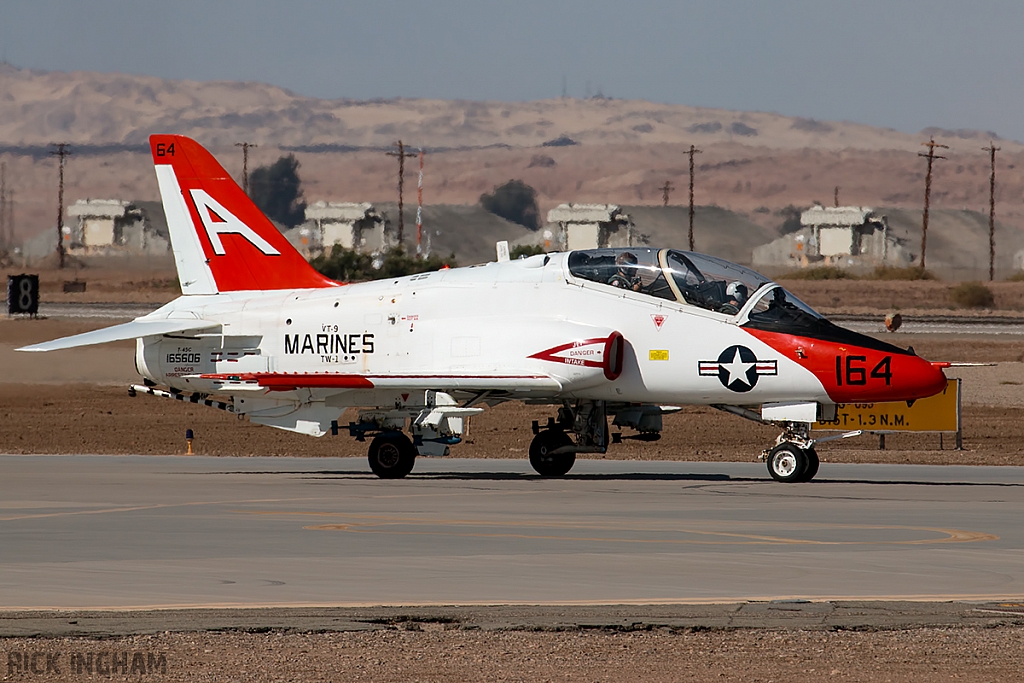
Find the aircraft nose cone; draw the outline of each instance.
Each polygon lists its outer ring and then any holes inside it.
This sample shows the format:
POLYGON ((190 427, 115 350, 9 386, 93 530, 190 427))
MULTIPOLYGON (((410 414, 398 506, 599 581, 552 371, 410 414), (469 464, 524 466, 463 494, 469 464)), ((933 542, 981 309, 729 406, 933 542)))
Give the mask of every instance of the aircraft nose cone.
POLYGON ((922 358, 915 357, 915 362, 910 366, 909 389, 914 392, 914 396, 907 399, 923 398, 937 394, 944 390, 947 385, 947 378, 943 372, 944 368, 949 367, 949 363, 937 363, 928 361, 922 358))

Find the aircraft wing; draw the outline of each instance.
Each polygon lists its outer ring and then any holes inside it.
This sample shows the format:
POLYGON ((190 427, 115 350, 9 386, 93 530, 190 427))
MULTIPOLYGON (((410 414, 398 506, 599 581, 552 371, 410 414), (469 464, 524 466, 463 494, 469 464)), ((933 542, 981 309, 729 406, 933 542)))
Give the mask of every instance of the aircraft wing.
POLYGON ((98 330, 22 347, 16 350, 30 352, 43 352, 138 338, 213 327, 220 324, 196 319, 164 319, 162 320, 138 320, 98 330))
POLYGON ((364 389, 379 388, 454 390, 532 390, 558 392, 563 388, 558 381, 547 375, 425 375, 332 373, 243 373, 239 374, 214 374, 200 375, 202 379, 223 381, 229 384, 254 385, 273 391, 290 391, 300 388, 364 389))

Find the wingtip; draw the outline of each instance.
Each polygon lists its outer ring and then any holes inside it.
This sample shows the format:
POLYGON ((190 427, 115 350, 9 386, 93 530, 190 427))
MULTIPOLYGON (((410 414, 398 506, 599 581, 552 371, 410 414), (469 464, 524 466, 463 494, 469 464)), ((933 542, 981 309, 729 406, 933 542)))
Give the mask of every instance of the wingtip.
POLYGON ((47 348, 42 348, 46 345, 42 344, 37 344, 24 347, 16 348, 15 351, 20 352, 44 352, 48 350, 47 348))

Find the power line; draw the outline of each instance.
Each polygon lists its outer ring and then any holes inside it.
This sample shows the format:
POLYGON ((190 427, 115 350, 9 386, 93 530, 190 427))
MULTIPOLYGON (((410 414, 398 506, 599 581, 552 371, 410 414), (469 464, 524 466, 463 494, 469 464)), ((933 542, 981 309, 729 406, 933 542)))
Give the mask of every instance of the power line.
POLYGON ((402 141, 399 140, 393 145, 398 147, 398 152, 390 151, 385 154, 389 156, 397 157, 399 163, 398 186, 398 235, 397 239, 399 247, 403 245, 404 239, 403 190, 404 192, 404 158, 416 156, 416 154, 405 152, 405 147, 402 141))
POLYGON ((994 235, 995 213, 995 167, 996 154, 1001 148, 995 146, 994 142, 990 141, 990 146, 981 150, 990 152, 991 165, 990 186, 990 203, 989 226, 989 242, 990 252, 989 275, 990 282, 994 280, 994 268, 995 250, 994 235))
POLYGON ((936 159, 946 159, 946 157, 935 154, 935 147, 946 149, 950 147, 935 142, 933 137, 926 143, 920 143, 924 146, 928 147, 928 153, 918 153, 918 155, 927 159, 927 167, 923 216, 922 228, 921 257, 920 264, 923 271, 926 267, 926 258, 927 232, 929 217, 931 184, 933 161, 936 159))
POLYGON ((247 141, 235 143, 235 147, 241 147, 243 152, 243 190, 247 196, 249 194, 248 171, 248 155, 249 149, 258 147, 258 145, 247 141))
POLYGON ((693 228, 695 211, 694 208, 694 176, 695 172, 694 165, 694 155, 702 152, 702 150, 697 149, 691 144, 690 148, 686 153, 689 157, 689 220, 688 239, 690 252, 694 250, 694 241, 693 228))
POLYGON ((68 143, 62 142, 60 143, 50 143, 57 148, 49 152, 50 154, 58 157, 59 161, 58 215, 57 226, 58 239, 57 243, 58 265, 59 269, 65 268, 65 251, 63 243, 64 239, 63 228, 64 200, 64 170, 66 157, 71 154, 68 143))

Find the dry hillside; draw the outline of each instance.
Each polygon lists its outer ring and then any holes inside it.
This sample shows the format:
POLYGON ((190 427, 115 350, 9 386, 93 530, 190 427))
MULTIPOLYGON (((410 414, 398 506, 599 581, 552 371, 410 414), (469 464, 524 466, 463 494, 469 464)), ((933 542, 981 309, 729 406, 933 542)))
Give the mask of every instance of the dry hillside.
MULTIPOLYGON (((395 163, 382 150, 397 139, 428 149, 424 196, 429 204, 471 203, 496 184, 519 177, 538 189, 542 212, 562 201, 592 201, 636 205, 661 204, 660 186, 668 179, 675 187, 671 203, 685 203, 688 145, 698 145, 696 202, 742 212, 763 228, 774 228, 781 220, 775 211, 790 204, 831 203, 835 186, 839 186, 841 203, 919 209, 923 193, 924 162, 916 155, 928 133, 949 145, 948 160, 936 163, 932 202, 937 208, 988 211, 988 158, 981 150, 991 134, 974 131, 927 131, 914 135, 851 123, 814 121, 777 115, 608 99, 562 99, 516 103, 395 99, 374 101, 316 100, 260 83, 202 83, 115 74, 38 72, 0 64, 0 160, 5 161, 17 204, 16 222, 23 237, 53 225, 56 212, 56 168, 44 145, 55 140, 71 141, 74 151, 67 168, 67 202, 91 196, 154 200, 158 192, 144 143, 151 132, 184 132, 211 147, 229 170, 240 175, 241 155, 232 143, 245 139, 259 144, 250 161, 255 164, 272 162, 285 150, 298 156, 308 200, 395 201, 395 163), (564 137, 578 144, 543 146, 564 137)), ((1024 145, 1003 139, 999 171, 998 210, 1003 231, 1024 228, 1024 145)), ((1000 254, 1008 266, 1011 254, 1000 254)), ((410 172, 407 188, 416 180, 410 172)))

